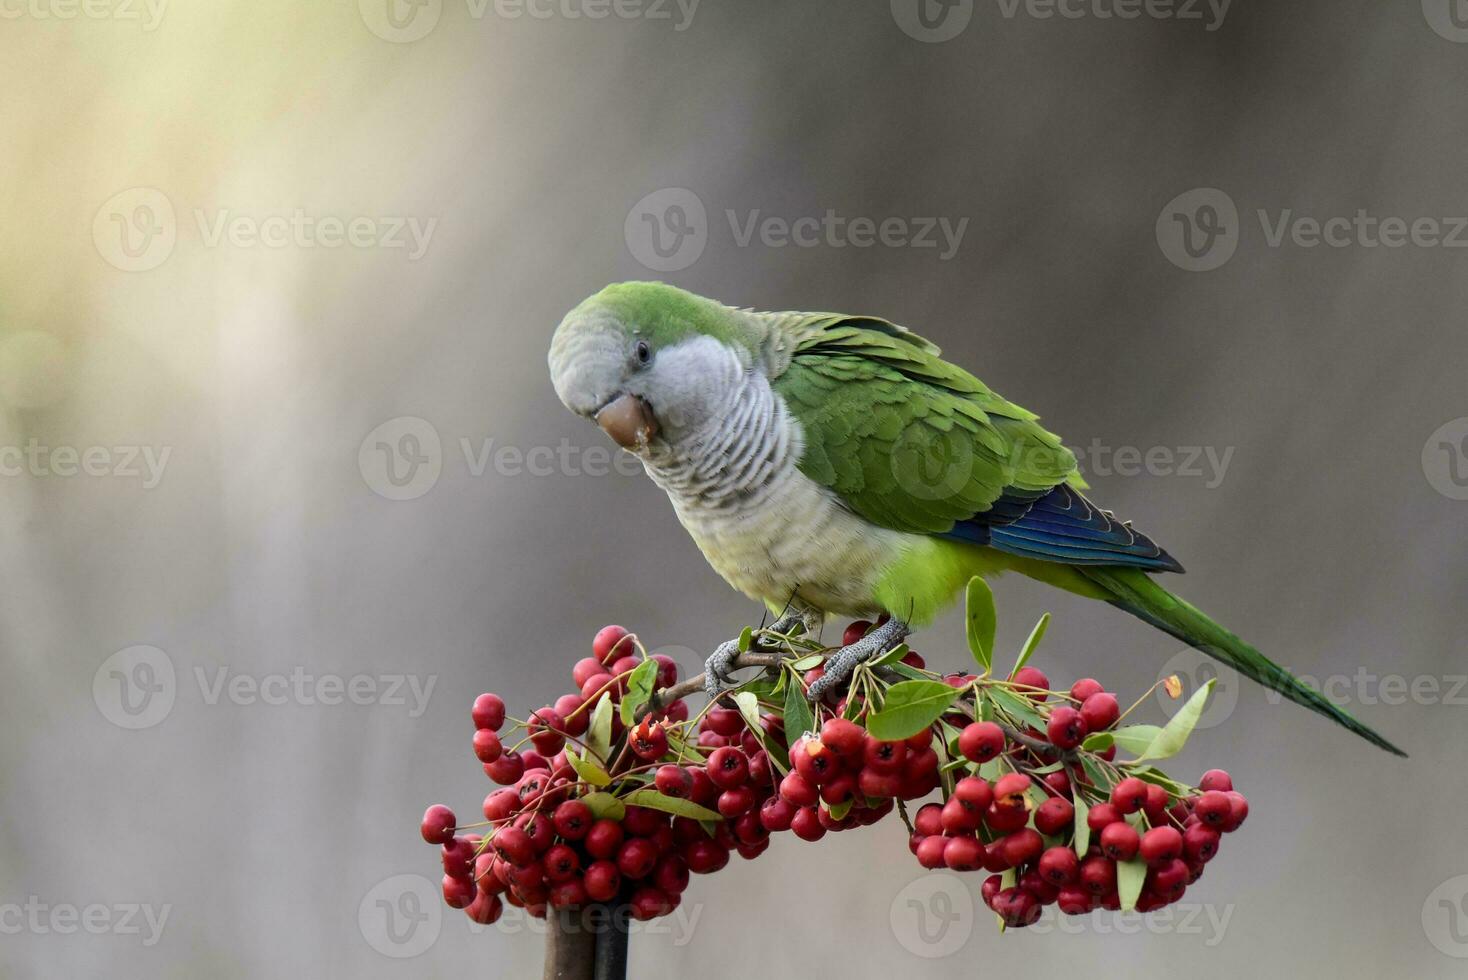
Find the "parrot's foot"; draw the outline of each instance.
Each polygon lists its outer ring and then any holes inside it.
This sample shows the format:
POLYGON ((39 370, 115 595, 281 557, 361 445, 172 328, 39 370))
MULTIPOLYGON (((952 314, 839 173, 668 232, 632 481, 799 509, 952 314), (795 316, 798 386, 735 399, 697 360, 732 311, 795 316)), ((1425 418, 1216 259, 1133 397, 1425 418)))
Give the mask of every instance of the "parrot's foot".
POLYGON ((808 693, 809 700, 818 701, 828 693, 846 685, 857 666, 872 659, 893 648, 903 641, 910 632, 908 624, 894 618, 874 629, 855 643, 843 647, 827 659, 824 666, 824 674, 810 686, 808 693))
MULTIPOLYGON (((705 690, 711 700, 718 698, 725 687, 733 685, 732 667, 740 654, 738 639, 722 642, 705 662, 705 690)), ((784 615, 769 628, 772 632, 790 635, 798 629, 805 632, 811 632, 815 614, 803 610, 784 615)), ((752 648, 762 651, 766 650, 756 635, 752 648)))

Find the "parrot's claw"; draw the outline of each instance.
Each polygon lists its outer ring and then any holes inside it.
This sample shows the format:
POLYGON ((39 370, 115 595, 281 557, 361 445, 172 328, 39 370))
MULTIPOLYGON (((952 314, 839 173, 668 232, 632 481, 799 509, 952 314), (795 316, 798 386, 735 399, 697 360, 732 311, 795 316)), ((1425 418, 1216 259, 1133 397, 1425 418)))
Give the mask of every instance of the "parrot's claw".
MULTIPOLYGON (((733 666, 740 654, 738 639, 722 642, 705 662, 705 690, 711 700, 717 699, 725 688, 734 684, 732 673, 733 666)), ((784 635, 793 635, 799 626, 801 632, 811 632, 813 623, 818 627, 820 619, 816 613, 798 610, 781 617, 769 628, 771 632, 784 635)), ((756 634, 751 649, 765 651, 772 649, 762 644, 760 637, 756 634)))
POLYGON ((733 684, 732 668, 740 653, 738 639, 722 642, 705 662, 705 690, 711 700, 717 699, 725 687, 733 684))
POLYGON ((832 691, 845 687, 856 667, 893 648, 904 640, 909 633, 908 624, 895 619, 890 619, 853 644, 843 647, 827 659, 824 665, 824 674, 809 687, 808 696, 811 701, 819 701, 832 691))

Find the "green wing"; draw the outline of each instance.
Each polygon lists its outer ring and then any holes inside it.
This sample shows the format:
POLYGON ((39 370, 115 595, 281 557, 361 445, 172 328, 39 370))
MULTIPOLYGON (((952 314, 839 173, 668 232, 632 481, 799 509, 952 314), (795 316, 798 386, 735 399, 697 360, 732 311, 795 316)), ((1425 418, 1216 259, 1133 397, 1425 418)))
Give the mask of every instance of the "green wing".
POLYGON ((806 443, 800 467, 804 474, 837 494, 855 513, 881 526, 915 533, 946 534, 958 523, 990 510, 1004 496, 1003 506, 1022 505, 1063 482, 1082 488, 1073 454, 1036 421, 1036 415, 999 397, 971 374, 942 359, 937 347, 905 329, 877 319, 817 314, 794 318, 785 313, 784 331, 797 338, 786 367, 772 383, 803 427, 806 443))

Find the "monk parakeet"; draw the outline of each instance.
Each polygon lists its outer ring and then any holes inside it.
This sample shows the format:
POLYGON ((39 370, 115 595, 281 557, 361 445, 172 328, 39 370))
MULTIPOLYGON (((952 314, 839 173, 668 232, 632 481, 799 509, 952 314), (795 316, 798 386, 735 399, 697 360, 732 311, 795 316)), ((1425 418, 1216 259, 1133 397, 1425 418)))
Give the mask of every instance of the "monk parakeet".
MULTIPOLYGON (((609 286, 574 307, 554 333, 548 360, 556 393, 569 410, 597 422, 622 447, 637 455, 713 568, 732 586, 780 615, 777 631, 816 630, 828 614, 888 619, 863 638, 833 654, 810 694, 815 699, 846 680, 857 664, 890 649, 953 602, 971 577, 1016 571, 1043 583, 1115 605, 1392 752, 1401 751, 1157 582, 1154 576, 1183 568, 1150 538, 1088 501, 1073 454, 1028 411, 1004 399, 910 330, 873 316, 739 310, 662 283, 628 282, 609 286)), ((728 682, 738 643, 722 643, 707 664, 711 694, 728 682)))

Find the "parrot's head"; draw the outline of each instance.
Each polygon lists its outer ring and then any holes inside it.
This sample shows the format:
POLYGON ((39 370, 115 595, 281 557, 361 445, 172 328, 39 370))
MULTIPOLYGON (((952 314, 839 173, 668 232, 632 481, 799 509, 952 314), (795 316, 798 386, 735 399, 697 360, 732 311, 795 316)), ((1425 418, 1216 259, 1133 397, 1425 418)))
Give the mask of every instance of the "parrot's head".
POLYGON ((554 333, 548 358, 551 377, 558 396, 571 411, 595 421, 622 447, 641 455, 653 450, 673 452, 715 422, 752 363, 753 355, 743 312, 659 282, 630 282, 611 285, 582 302, 566 315, 554 333))

